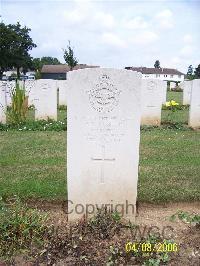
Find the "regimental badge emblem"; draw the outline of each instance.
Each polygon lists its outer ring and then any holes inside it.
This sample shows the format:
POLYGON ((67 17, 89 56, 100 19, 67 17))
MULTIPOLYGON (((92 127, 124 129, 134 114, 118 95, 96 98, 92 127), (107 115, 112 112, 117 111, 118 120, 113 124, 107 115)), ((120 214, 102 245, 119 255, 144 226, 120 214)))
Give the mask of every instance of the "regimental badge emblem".
POLYGON ((118 104, 119 100, 119 96, 121 92, 120 90, 116 88, 109 76, 105 74, 104 74, 99 77, 99 82, 92 89, 88 91, 89 96, 89 100, 93 108, 97 111, 101 113, 111 112, 118 104))

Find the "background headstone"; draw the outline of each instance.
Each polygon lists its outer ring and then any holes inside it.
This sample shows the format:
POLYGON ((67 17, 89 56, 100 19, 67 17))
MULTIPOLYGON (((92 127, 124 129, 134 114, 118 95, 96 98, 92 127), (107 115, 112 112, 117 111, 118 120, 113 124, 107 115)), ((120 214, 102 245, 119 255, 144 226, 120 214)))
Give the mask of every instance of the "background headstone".
POLYGON ((176 87, 176 82, 172 82, 171 80, 170 85, 170 90, 177 88, 176 87))
POLYGON ((28 96, 28 106, 34 105, 34 100, 36 97, 36 81, 34 80, 26 80, 25 83, 26 96, 28 96))
POLYGON ((200 79, 197 79, 192 81, 191 99, 190 103, 189 118, 189 126, 195 128, 200 128, 200 79))
POLYGON ((7 86, 6 82, 2 81, 0 81, 0 123, 5 124, 6 122, 6 110, 7 108, 6 103, 6 86, 7 86))
POLYGON ((56 80, 45 79, 41 79, 36 81, 36 90, 34 102, 35 108, 35 119, 38 120, 46 120, 50 119, 57 120, 57 89, 56 80))
POLYGON ((12 102, 12 91, 15 89, 16 83, 15 81, 7 81, 6 84, 6 102, 7 106, 11 106, 12 102))
POLYGON ((65 80, 58 80, 57 82, 57 86, 59 90, 59 105, 67 105, 67 89, 68 91, 67 85, 68 83, 67 82, 69 81, 65 80))
POLYGON ((184 81, 182 85, 181 85, 183 89, 183 105, 189 105, 190 103, 191 92, 192 86, 192 81, 184 81))
POLYGON ((141 103, 142 114, 141 119, 141 125, 160 125, 161 121, 161 112, 163 100, 163 81, 159 80, 151 79, 144 79, 143 78, 142 83, 141 94, 142 92, 141 98, 142 102, 141 103))
POLYGON ((162 104, 165 104, 167 100, 167 82, 166 81, 162 81, 161 88, 162 86, 163 93, 163 97, 162 104))
POLYGON ((67 139, 67 173, 68 195, 68 217, 70 221, 81 218, 86 211, 87 204, 90 204, 90 212, 99 205, 100 209, 103 205, 108 204, 107 208, 112 210, 111 204, 113 204, 113 210, 116 210, 116 204, 124 205, 124 211, 119 207, 117 211, 121 212, 128 218, 133 220, 137 195, 138 166, 139 158, 140 122, 140 90, 141 74, 139 73, 126 70, 108 69, 88 69, 73 71, 68 74, 69 88, 68 100, 67 139), (126 203, 131 204, 126 211, 126 203), (77 207, 83 206, 83 212, 77 207))

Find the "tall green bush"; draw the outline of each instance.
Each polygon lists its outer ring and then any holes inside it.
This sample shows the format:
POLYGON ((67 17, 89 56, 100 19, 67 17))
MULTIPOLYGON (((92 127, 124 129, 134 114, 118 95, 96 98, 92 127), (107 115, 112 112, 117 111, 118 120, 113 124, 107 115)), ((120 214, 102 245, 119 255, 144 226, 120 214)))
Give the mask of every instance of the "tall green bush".
POLYGON ((20 86, 19 82, 17 81, 15 86, 11 91, 11 96, 12 102, 11 106, 8 110, 8 119, 10 123, 19 124, 17 123, 24 122, 26 119, 28 108, 28 96, 26 96, 25 89, 25 87, 24 86, 20 86))

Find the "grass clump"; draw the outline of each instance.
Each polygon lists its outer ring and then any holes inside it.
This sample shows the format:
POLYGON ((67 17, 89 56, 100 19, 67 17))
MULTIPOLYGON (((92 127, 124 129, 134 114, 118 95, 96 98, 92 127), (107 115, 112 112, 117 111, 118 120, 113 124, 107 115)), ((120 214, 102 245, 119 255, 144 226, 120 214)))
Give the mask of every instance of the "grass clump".
POLYGON ((11 106, 8 110, 8 119, 11 124, 17 124, 26 120, 26 118, 28 110, 28 98, 26 95, 25 88, 24 86, 20 86, 18 82, 17 81, 15 86, 11 91, 11 96, 12 102, 11 106))
POLYGON ((15 199, 14 202, 6 203, 1 198, 0 201, 0 258, 10 258, 15 255, 22 251, 30 249, 34 246, 40 246, 42 243, 43 236, 47 228, 44 223, 47 221, 47 215, 42 215, 38 210, 34 209, 34 210, 29 208, 25 205, 21 203, 18 199, 15 199))

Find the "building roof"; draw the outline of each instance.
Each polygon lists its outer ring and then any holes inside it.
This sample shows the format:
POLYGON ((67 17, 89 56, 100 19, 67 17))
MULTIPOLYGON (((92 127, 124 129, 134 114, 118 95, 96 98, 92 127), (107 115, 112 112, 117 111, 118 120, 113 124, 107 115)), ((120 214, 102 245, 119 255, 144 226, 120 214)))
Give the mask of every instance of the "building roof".
POLYGON ((134 71, 141 72, 143 74, 161 74, 178 75, 183 75, 185 74, 181 72, 176 69, 166 68, 155 68, 139 67, 125 67, 125 69, 134 71))
MULTIPOLYGON (((70 71, 70 67, 68 65, 64 64, 60 64, 58 65, 43 65, 42 70, 41 68, 41 73, 65 73, 69 71, 70 71)), ((77 64, 79 65, 75 66, 73 70, 88 68, 96 68, 100 66, 94 66, 83 64, 77 64)))

